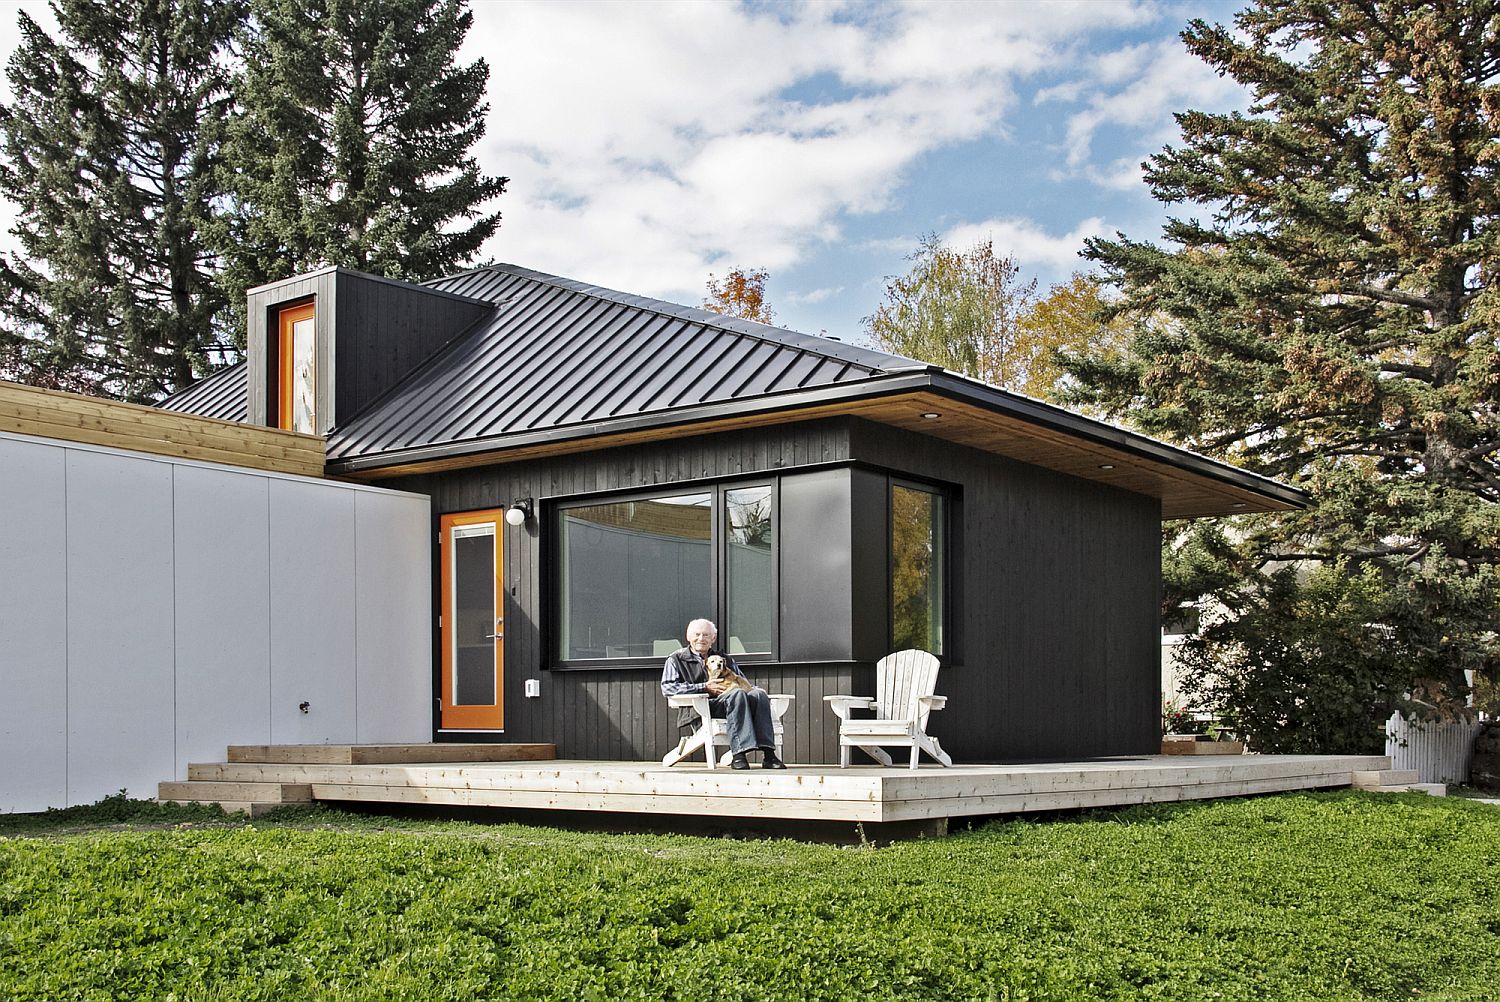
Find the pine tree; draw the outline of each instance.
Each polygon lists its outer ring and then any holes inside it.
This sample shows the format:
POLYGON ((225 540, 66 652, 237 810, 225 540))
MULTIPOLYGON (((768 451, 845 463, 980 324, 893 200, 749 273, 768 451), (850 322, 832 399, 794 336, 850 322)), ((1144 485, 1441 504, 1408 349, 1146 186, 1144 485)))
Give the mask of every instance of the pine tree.
POLYGON ((14 100, 0 109, 0 191, 18 207, 14 234, 22 250, 0 261, 0 376, 144 402, 185 386, 210 368, 210 352, 222 343, 223 294, 202 237, 214 211, 211 178, 217 154, 217 126, 224 116, 228 90, 225 47, 244 11, 240 0, 146 1, 123 4, 59 0, 54 5, 62 40, 51 39, 25 12, 17 14, 21 40, 7 69, 14 100))
POLYGON ((482 60, 458 67, 453 59, 473 20, 461 0, 254 0, 244 43, 246 70, 239 89, 240 109, 231 125, 230 168, 226 186, 237 206, 224 243, 231 287, 240 289, 326 264, 418 281, 450 272, 470 260, 499 224, 499 213, 484 213, 481 206, 503 192, 507 179, 483 175, 470 151, 484 133, 486 63, 482 60))
MULTIPOLYGON (((1244 114, 1181 113, 1181 143, 1150 158, 1146 178, 1159 201, 1199 206, 1203 215, 1170 220, 1161 245, 1126 239, 1092 241, 1087 253, 1126 294, 1118 309, 1138 325, 1127 357, 1070 360, 1083 400, 1125 416, 1145 430, 1308 488, 1315 498, 1309 512, 1240 524, 1187 578, 1207 579, 1222 612, 1206 632, 1196 665, 1202 690, 1266 721, 1291 720, 1308 698, 1342 703, 1344 748, 1378 742, 1378 720, 1425 676, 1451 696, 1463 691, 1461 669, 1495 668, 1500 550, 1500 357, 1497 349, 1500 182, 1500 9, 1489 0, 1437 5, 1406 0, 1330 4, 1305 0, 1262 0, 1236 17, 1236 31, 1194 20, 1182 36, 1193 54, 1250 89, 1254 105, 1244 114), (1315 662, 1320 674, 1299 692, 1298 666, 1315 662), (1363 678, 1356 688, 1329 689, 1339 674, 1363 678), (1296 630, 1295 638, 1270 636, 1266 629, 1296 630), (1285 709, 1262 712, 1279 697, 1285 709)), ((1208 528, 1178 533, 1177 541, 1203 549, 1208 528)), ((1334 751, 1323 735, 1307 734, 1312 746, 1334 751)))

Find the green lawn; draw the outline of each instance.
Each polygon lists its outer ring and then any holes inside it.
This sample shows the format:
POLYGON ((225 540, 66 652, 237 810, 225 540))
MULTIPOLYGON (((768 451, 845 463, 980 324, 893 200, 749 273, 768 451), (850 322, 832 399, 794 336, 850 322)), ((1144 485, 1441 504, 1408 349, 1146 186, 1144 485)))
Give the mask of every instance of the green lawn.
POLYGON ((1456 799, 1340 793, 1233 800, 993 825, 950 837, 879 848, 572 833, 540 828, 388 820, 315 812, 247 824, 139 807, 145 825, 87 826, 100 811, 0 819, 0 999, 735 999, 1500 999, 1500 807, 1456 799))

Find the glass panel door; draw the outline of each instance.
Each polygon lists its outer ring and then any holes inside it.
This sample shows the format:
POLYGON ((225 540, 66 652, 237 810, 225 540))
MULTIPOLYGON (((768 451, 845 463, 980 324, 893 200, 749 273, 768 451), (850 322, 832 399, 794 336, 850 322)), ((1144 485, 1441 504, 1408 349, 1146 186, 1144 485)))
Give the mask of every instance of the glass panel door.
POLYGON ((503 670, 504 624, 502 579, 503 511, 494 510, 441 516, 442 612, 441 640, 443 651, 441 717, 443 729, 503 729, 503 670))
POLYGON ((279 311, 279 427, 309 434, 317 434, 316 401, 316 340, 314 307, 312 302, 279 311))

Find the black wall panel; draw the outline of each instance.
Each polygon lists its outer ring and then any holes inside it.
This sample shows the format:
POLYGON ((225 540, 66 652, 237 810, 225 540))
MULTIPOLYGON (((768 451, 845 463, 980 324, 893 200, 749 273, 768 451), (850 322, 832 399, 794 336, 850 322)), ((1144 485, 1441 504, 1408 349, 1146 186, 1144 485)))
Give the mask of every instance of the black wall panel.
POLYGON ((388 481, 387 486, 431 494, 434 515, 501 506, 520 496, 541 499, 543 519, 506 531, 506 740, 555 742, 563 758, 658 760, 679 737, 658 690, 659 667, 546 670, 552 660, 546 650, 548 500, 766 473, 781 473, 781 661, 746 665, 762 686, 798 696, 786 718, 789 758, 803 762, 837 762, 837 726, 821 697, 836 693, 873 693, 873 664, 889 643, 887 488, 890 474, 949 488, 952 555, 950 648, 938 686, 950 701, 929 725, 960 762, 1139 754, 1156 750, 1159 706, 1159 508, 1156 501, 882 425, 838 418, 388 481), (523 697, 527 678, 541 679, 542 698, 523 697))
POLYGON ((853 649, 853 574, 850 545, 851 507, 851 469, 839 468, 786 476, 782 481, 780 518, 782 574, 780 596, 782 660, 790 662, 850 661, 853 649))
POLYGON ((921 480, 950 485, 956 493, 953 559, 956 657, 945 658, 938 691, 950 697, 945 710, 932 716, 930 727, 959 762, 1153 753, 1159 744, 1160 652, 1158 613, 1160 589, 1159 504, 1151 499, 873 423, 851 423, 851 459, 921 480))

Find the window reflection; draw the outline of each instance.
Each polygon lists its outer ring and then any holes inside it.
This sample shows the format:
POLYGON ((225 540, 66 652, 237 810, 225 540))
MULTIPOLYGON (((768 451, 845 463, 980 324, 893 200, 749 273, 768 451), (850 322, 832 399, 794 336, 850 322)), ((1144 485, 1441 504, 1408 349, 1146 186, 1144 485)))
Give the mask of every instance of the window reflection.
POLYGON ((944 585, 943 498, 935 493, 893 484, 890 497, 891 523, 891 629, 893 650, 915 648, 937 654, 943 653, 944 585))
POLYGON ((708 615, 713 606, 711 580, 712 494, 697 493, 563 509, 561 516, 562 584, 560 656, 568 660, 655 656, 681 647, 683 627, 693 618, 708 615))
POLYGON ((772 517, 772 488, 768 485, 730 490, 725 493, 726 582, 727 604, 722 640, 731 654, 772 652, 774 648, 773 581, 774 524, 772 517))

